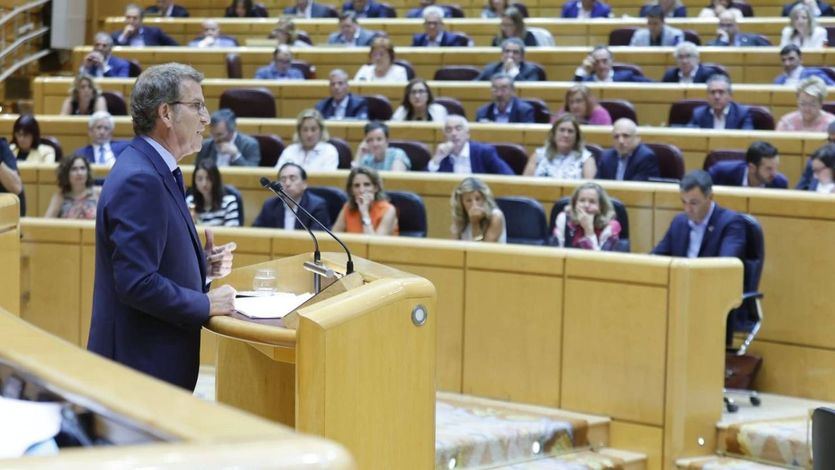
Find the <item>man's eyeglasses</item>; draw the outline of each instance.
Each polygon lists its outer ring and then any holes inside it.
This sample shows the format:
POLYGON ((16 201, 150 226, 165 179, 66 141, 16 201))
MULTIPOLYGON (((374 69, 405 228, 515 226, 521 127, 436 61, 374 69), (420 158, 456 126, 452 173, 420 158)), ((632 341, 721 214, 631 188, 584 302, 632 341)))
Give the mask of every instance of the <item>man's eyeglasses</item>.
POLYGON ((185 105, 195 109, 198 113, 203 111, 207 111, 207 107, 204 101, 195 101, 191 102, 183 101, 175 101, 168 104, 173 105, 185 105))

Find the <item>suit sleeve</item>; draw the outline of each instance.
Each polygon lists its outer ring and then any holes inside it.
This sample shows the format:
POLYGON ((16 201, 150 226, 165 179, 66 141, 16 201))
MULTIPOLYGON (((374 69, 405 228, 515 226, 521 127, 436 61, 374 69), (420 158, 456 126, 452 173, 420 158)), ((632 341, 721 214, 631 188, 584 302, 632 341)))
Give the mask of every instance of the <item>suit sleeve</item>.
POLYGON ((478 108, 475 121, 478 122, 484 121, 488 121, 487 113, 490 105, 489 103, 478 108))
POLYGON ((522 109, 522 114, 521 118, 519 122, 524 123, 534 123, 535 121, 534 114, 534 110, 532 106, 528 106, 522 109))
POLYGON ((702 127, 700 123, 702 114, 699 109, 696 109, 692 114, 690 120, 686 125, 686 127, 698 128, 702 127))
POLYGON ((489 173, 496 174, 515 175, 512 169, 508 166, 506 162, 499 157, 494 147, 487 145, 486 147, 485 162, 485 166, 489 173))
MULTIPOLYGON (((209 299, 203 292, 182 287, 160 273, 167 241, 164 235, 168 230, 169 218, 165 216, 167 211, 158 209, 170 204, 168 193, 158 175, 150 173, 140 173, 123 181, 118 194, 104 207, 107 238, 106 243, 113 247, 112 261, 116 294, 121 302, 160 320, 178 325, 184 324, 198 326, 207 322, 210 307, 209 299)), ((195 269, 185 265, 182 269, 195 269)))
POLYGON ((742 258, 745 250, 745 226, 739 215, 734 215, 734 219, 727 226, 724 232, 719 251, 719 257, 731 257, 742 258))
MULTIPOLYGON (((312 215, 328 228, 331 229, 333 221, 330 220, 330 214, 328 210, 327 203, 321 203, 316 206, 310 211, 312 215)), ((311 230, 323 230, 320 226, 314 222, 311 222, 310 226, 311 230)))
POLYGON ((652 177, 660 177, 660 170, 657 156, 654 154, 647 154, 645 158, 643 158, 636 170, 633 179, 635 181, 646 181, 652 177))
POLYGON ((264 201, 264 203, 259 213, 253 223, 253 227, 259 227, 274 228, 278 226, 273 215, 271 200, 264 201))
POLYGON ((754 126, 751 111, 750 113, 750 108, 745 107, 740 110, 744 110, 744 114, 743 119, 740 125, 740 129, 745 130, 753 130, 754 126))
POLYGON ((661 241, 652 249, 651 254, 671 256, 672 254, 671 240, 673 224, 671 224, 661 241))
POLYGON ((261 157, 259 142, 253 138, 242 139, 242 144, 240 150, 242 157, 235 161, 236 166, 246 166, 255 167, 259 165, 261 157))

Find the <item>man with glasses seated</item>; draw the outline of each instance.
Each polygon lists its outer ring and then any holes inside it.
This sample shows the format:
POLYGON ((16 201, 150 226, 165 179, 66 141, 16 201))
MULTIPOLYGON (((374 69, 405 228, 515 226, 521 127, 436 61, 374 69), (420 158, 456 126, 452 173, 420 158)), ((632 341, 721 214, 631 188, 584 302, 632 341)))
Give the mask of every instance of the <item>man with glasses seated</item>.
POLYGON ((203 141, 200 151, 197 156, 194 165, 205 159, 213 161, 217 167, 238 166, 258 166, 261 157, 260 146, 256 139, 237 130, 235 113, 231 110, 224 107, 211 115, 210 128, 211 137, 203 141))
MULTIPOLYGON (((307 172, 298 164, 290 162, 282 165, 278 173, 278 179, 286 194, 326 226, 330 228, 331 222, 326 201, 312 193, 307 192, 307 172)), ((303 211, 297 210, 296 206, 289 207, 281 198, 275 197, 264 202, 263 207, 253 223, 253 227, 278 228, 292 230, 304 229, 294 215, 295 212, 311 230, 323 230, 320 226, 309 218, 303 211)))
POLYGON ((434 5, 426 7, 423 11, 424 25, 425 33, 413 35, 412 47, 440 47, 467 46, 468 44, 466 37, 452 32, 446 31, 443 21, 443 8, 434 5))
POLYGON ((660 169, 658 159, 652 149, 642 143, 638 133, 637 125, 631 120, 627 118, 621 118, 614 123, 612 132, 613 140, 613 148, 605 150, 600 157, 596 179, 603 179, 625 181, 648 181, 651 177, 660 177, 660 169))
POLYGON ((483 81, 489 80, 495 75, 499 73, 504 73, 508 75, 515 81, 538 81, 542 80, 536 67, 524 61, 525 50, 525 46, 523 41, 517 38, 508 38, 501 43, 501 60, 486 65, 476 80, 483 81))
POLYGON ((753 130, 754 128, 752 116, 748 107, 734 102, 730 80, 726 75, 716 74, 709 78, 707 82, 708 104, 695 109, 687 126, 708 129, 736 129, 753 130))
POLYGON ((724 11, 718 15, 719 24, 717 32, 717 37, 706 44, 708 46, 725 46, 744 47, 767 46, 772 45, 760 35, 740 32, 737 23, 736 18, 732 11, 724 11))
POLYGON ((515 87, 512 79, 506 74, 501 73, 494 76, 491 80, 492 84, 491 91, 493 98, 493 102, 480 107, 477 112, 476 117, 476 122, 519 123, 534 123, 534 110, 531 105, 519 99, 515 95, 515 87))
POLYGON ((255 79, 292 80, 304 80, 304 76, 301 71, 292 66, 292 54, 288 45, 279 45, 274 51, 274 60, 269 65, 259 68, 255 75, 255 79))
POLYGON ((662 78, 662 82, 673 83, 706 83, 709 77, 716 73, 715 69, 705 66, 700 63, 698 47, 693 43, 686 41, 677 45, 673 53, 678 66, 667 70, 662 78))
POLYGON ((576 70, 574 80, 578 81, 601 82, 652 82, 648 78, 630 69, 614 70, 614 60, 613 55, 607 46, 597 45, 590 53, 576 70))

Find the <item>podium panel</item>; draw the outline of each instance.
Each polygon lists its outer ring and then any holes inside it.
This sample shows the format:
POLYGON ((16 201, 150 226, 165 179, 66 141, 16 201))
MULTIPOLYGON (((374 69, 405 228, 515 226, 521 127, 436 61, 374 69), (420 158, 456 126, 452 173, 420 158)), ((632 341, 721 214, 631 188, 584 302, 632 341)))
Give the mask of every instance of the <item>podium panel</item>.
POLYGON ((9 194, 0 194, 0 266, 4 266, 0 273, 0 307, 5 309, 15 315, 20 315, 20 237, 19 214, 19 201, 16 196, 9 194))

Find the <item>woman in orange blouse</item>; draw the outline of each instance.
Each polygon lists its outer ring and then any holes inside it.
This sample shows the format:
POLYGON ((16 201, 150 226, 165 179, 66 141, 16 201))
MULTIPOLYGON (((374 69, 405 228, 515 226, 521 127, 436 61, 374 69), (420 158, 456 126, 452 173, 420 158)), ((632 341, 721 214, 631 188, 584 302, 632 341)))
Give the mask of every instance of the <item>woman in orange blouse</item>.
POLYGON ((398 219, 395 207, 389 203, 382 187, 382 183, 378 173, 374 170, 366 167, 356 167, 350 172, 346 186, 348 201, 341 210, 333 227, 334 232, 363 233, 371 235, 399 235, 398 219))

